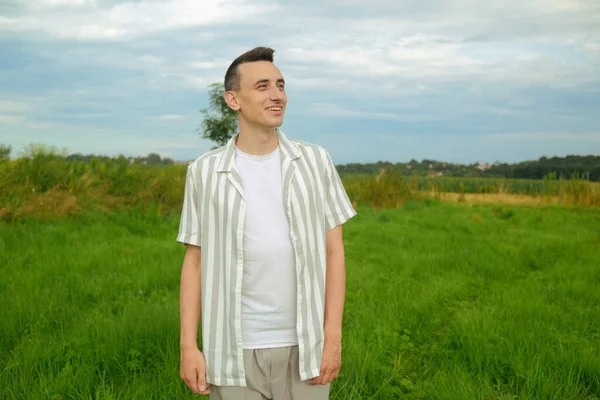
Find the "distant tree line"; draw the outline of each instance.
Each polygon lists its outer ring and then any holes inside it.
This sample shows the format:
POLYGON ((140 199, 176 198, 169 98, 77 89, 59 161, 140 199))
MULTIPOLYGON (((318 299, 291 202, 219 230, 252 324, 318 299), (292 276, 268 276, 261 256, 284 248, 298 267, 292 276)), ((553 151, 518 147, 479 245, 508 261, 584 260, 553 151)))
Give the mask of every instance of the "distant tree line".
POLYGON ((413 159, 404 163, 395 163, 380 161, 373 163, 352 163, 336 166, 340 174, 376 174, 382 169, 392 170, 406 176, 416 175, 421 176, 472 177, 500 177, 522 179, 542 179, 547 176, 561 177, 568 179, 577 176, 590 181, 600 181, 600 155, 592 155, 584 156, 570 155, 565 157, 542 157, 537 160, 527 161, 512 164, 497 162, 490 164, 473 163, 469 164, 458 164, 426 159, 419 161, 413 159))
POLYGON ((510 178, 529 179, 541 179, 548 175, 553 174, 558 178, 562 177, 567 178, 578 176, 591 181, 600 181, 600 156, 596 155, 580 156, 571 155, 564 157, 542 157, 535 161, 527 161, 514 164, 508 164, 504 163, 495 165, 484 173, 493 174, 510 178))
POLYGON ((106 161, 107 160, 116 160, 123 161, 127 160, 131 164, 161 165, 170 165, 174 163, 173 159, 166 157, 162 157, 156 153, 150 153, 146 156, 128 157, 121 155, 117 157, 112 157, 100 155, 75 153, 64 157, 69 160, 80 161, 88 162, 94 159, 106 161))
MULTIPOLYGON (((49 155, 55 157, 61 157, 69 160, 87 162, 94 160, 105 161, 115 161, 121 163, 137 164, 156 165, 170 165, 175 162, 169 157, 162 157, 156 153, 150 153, 145 156, 128 157, 121 155, 114 157, 103 155, 77 153, 69 154, 64 150, 61 151, 53 146, 48 146, 37 144, 29 144, 21 156, 28 157, 33 157, 39 155, 49 155)), ((12 146, 0 144, 0 161, 5 160, 9 160, 12 150, 12 146)))
MULTIPOLYGON (((369 175, 376 174, 383 169, 391 170, 406 176, 424 176, 509 178, 516 179, 542 179, 549 176, 568 179, 574 177, 578 177, 591 181, 600 181, 600 155, 589 155, 585 156, 569 155, 565 157, 541 157, 537 160, 525 161, 513 164, 497 162, 490 164, 483 164, 479 163, 465 164, 452 163, 426 159, 419 161, 412 159, 408 162, 402 163, 395 163, 383 161, 372 163, 350 163, 336 166, 340 174, 345 175, 354 174, 369 175)), ((156 153, 150 153, 146 156, 128 157, 121 155, 117 157, 102 155, 76 153, 59 155, 55 148, 46 149, 42 146, 32 146, 25 152, 25 156, 41 153, 53 154, 67 159, 88 162, 92 160, 111 160, 124 164, 168 165, 175 164, 174 160, 168 157, 162 157, 156 153)), ((0 161, 9 159, 12 150, 11 146, 0 144, 0 161)))

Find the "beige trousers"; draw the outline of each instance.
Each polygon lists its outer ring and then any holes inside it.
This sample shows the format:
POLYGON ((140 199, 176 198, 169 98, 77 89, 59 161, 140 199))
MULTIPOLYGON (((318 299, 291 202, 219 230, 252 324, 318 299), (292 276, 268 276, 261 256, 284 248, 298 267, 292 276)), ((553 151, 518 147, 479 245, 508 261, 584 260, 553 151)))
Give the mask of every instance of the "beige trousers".
POLYGON ((210 400, 325 400, 329 398, 330 385, 312 385, 300 379, 299 371, 298 346, 285 347, 260 349, 250 349, 244 350, 244 365, 246 373, 247 387, 229 387, 210 385, 210 400))

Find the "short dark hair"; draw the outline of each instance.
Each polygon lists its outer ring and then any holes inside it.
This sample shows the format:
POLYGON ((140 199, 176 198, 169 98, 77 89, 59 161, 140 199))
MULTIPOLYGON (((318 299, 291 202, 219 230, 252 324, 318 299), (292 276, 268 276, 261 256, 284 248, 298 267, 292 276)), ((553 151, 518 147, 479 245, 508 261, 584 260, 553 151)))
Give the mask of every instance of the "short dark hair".
POLYGON ((265 61, 273 62, 273 56, 274 50, 267 47, 255 47, 255 48, 244 53, 235 59, 226 71, 224 82, 225 91, 236 90, 240 90, 240 85, 241 77, 238 71, 238 66, 241 64, 250 62, 265 61))

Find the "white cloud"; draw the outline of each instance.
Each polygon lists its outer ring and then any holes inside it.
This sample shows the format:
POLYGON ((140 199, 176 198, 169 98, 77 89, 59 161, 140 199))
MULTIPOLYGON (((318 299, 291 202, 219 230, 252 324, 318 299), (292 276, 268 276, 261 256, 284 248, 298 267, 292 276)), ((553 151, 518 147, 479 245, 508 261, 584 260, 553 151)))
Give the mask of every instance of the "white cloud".
POLYGON ((50 127, 48 124, 41 123, 31 120, 24 115, 14 114, 4 114, 0 113, 0 134, 4 129, 8 129, 5 132, 14 134, 16 129, 17 133, 23 129, 32 130, 44 130, 50 127))
POLYGON ((15 125, 23 121, 24 119, 23 117, 19 115, 7 114, 0 114, 0 125, 15 125))
POLYGON ((26 13, 20 16, 0 19, 0 31, 41 32, 63 39, 98 40, 107 40, 128 38, 168 30, 230 22, 254 16, 273 9, 273 6, 257 8, 245 0, 209 0, 131 1, 123 2, 104 8, 89 0, 39 0, 26 2, 26 13), (68 6, 63 12, 44 11, 43 7, 68 6))
POLYGON ((210 69, 224 69, 230 64, 232 60, 222 59, 223 58, 219 58, 208 61, 204 60, 200 61, 190 61, 188 64, 189 67, 193 69, 203 70, 210 69))
POLYGON ((377 120, 400 121, 425 121, 431 118, 427 116, 428 115, 408 113, 406 109, 398 110, 395 112, 384 112, 359 110, 343 106, 342 104, 316 102, 303 109, 302 112, 313 115, 322 117, 335 118, 358 119, 377 120))
POLYGON ((1 99, 2 95, 0 92, 0 112, 21 112, 26 110, 30 108, 29 107, 26 103, 21 101, 7 100, 3 100, 1 99))
POLYGON ((160 115, 159 118, 165 120, 179 120, 185 118, 185 116, 184 115, 172 114, 166 114, 164 115, 160 115))
POLYGON ((79 7, 93 5, 97 4, 95 0, 20 0, 23 4, 30 8, 46 8, 69 7, 79 7))
MULTIPOLYGON (((193 41, 183 35, 161 39, 157 32, 193 26, 219 25, 225 27, 221 35, 235 35, 238 31, 241 41, 252 33, 257 42, 268 42, 276 48, 276 62, 288 68, 283 72, 301 83, 300 88, 310 90, 321 87, 334 87, 359 94, 367 92, 374 95, 383 88, 394 95, 412 93, 415 87, 460 80, 532 85, 574 86, 598 80, 593 66, 566 60, 575 44, 582 46, 592 55, 597 47, 594 37, 600 38, 600 12, 594 12, 594 0, 581 0, 576 3, 569 0, 515 0, 489 4, 471 0, 455 0, 441 3, 428 0, 424 3, 375 0, 368 2, 354 1, 343 7, 328 5, 313 7, 317 2, 307 0, 285 7, 273 1, 212 0, 204 1, 186 0, 146 1, 105 5, 91 1, 71 12, 42 14, 24 13, 11 28, 5 20, 5 29, 22 29, 39 30, 64 38, 91 39, 121 39, 152 34, 151 44, 165 39, 173 42, 169 48, 148 48, 144 54, 131 49, 84 47, 48 55, 71 65, 101 65, 146 71, 150 84, 188 86, 204 90, 210 83, 220 79, 234 55, 233 48, 220 48, 211 44, 219 42, 219 34, 212 30, 203 33, 206 37, 193 41), (199 58, 197 49, 200 45, 203 50, 199 58), (586 45, 577 41, 586 37, 586 45)), ((70 0, 75 5, 85 0, 70 0)))
POLYGON ((584 49, 591 53, 595 54, 596 55, 600 55, 600 42, 598 43, 592 42, 588 42, 583 45, 584 49))

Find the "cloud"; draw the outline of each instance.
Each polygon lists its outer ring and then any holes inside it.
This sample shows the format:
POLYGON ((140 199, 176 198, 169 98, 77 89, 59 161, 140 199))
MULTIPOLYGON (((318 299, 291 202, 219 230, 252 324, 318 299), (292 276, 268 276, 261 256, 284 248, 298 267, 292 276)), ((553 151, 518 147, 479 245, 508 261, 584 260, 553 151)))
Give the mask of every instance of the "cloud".
POLYGON ((26 102, 19 102, 8 100, 4 100, 0 99, 0 112, 21 112, 26 110, 29 108, 26 102))
POLYGON ((52 8, 73 7, 92 6, 97 3, 93 0, 31 0, 27 1, 25 0, 20 1, 25 4, 29 8, 33 9, 40 8, 52 8))
POLYGON ((0 19, 0 30, 23 32, 42 32, 63 39, 94 40, 111 40, 128 38, 181 28, 232 22, 251 17, 273 8, 265 5, 259 9, 245 0, 209 0, 131 1, 105 4, 91 0, 36 0, 34 1, 22 1, 22 7, 26 12, 20 16, 0 19), (63 12, 57 12, 56 8, 63 9, 63 12))
POLYGON ((23 117, 18 115, 6 114, 0 114, 0 124, 7 125, 14 125, 18 123, 23 121, 23 117))
POLYGON ((183 119, 184 117, 183 115, 169 114, 165 115, 163 115, 159 116, 160 119, 167 120, 176 120, 183 119))
MULTIPOLYGON (((596 0, 511 0, 498 3, 469 0, 348 1, 343 4, 313 0, 294 2, 255 0, 153 0, 131 1, 105 0, 5 0, 0 7, 0 49, 4 53, 0 65, 0 133, 8 137, 20 126, 24 136, 43 137, 31 126, 46 127, 45 139, 77 143, 78 148, 96 149, 95 135, 132 140, 101 143, 107 151, 113 146, 133 151, 148 138, 147 150, 172 144, 152 140, 177 133, 175 145, 196 139, 201 116, 197 111, 207 105, 207 86, 221 80, 229 63, 240 53, 259 44, 275 47, 275 62, 286 78, 289 104, 285 125, 293 136, 316 141, 340 136, 334 132, 357 135, 343 150, 348 157, 361 157, 365 148, 373 159, 380 157, 376 146, 411 148, 414 153, 440 152, 440 135, 451 135, 474 152, 491 143, 483 135, 498 135, 498 142, 516 143, 515 132, 545 135, 561 150, 564 136, 600 131, 594 104, 600 103, 600 9, 596 0), (381 138, 367 146, 364 131, 381 138), (404 138, 415 140, 408 147, 404 138), (62 130, 73 135, 55 133, 62 130)), ((597 142, 577 136, 582 149, 597 142)), ((499 153, 512 157, 509 148, 494 144, 499 153)), ((191 158, 184 148, 176 148, 173 154, 191 158)))
POLYGON ((565 142, 569 141, 584 142, 588 144, 600 144, 600 131, 594 132, 574 132, 529 132, 493 134, 485 136, 486 140, 495 141, 517 140, 518 141, 538 141, 542 140, 559 141, 563 141, 565 142))
POLYGON ((524 132, 508 132, 501 134, 482 134, 478 135, 458 133, 444 134, 430 131, 416 134, 412 133, 394 135, 370 130, 357 132, 322 133, 315 141, 327 148, 336 164, 342 164, 352 162, 375 162, 380 161, 407 162, 411 160, 433 159, 441 161, 462 163, 485 162, 516 162, 537 159, 543 155, 550 156, 565 156, 570 154, 597 155, 600 131, 581 134, 570 132, 538 132, 534 133, 524 132))
MULTIPOLYGON (((579 1, 576 6, 570 1, 507 1, 499 5, 460 0, 445 2, 398 2, 376 0, 368 3, 353 1, 342 7, 327 5, 316 8, 317 2, 304 1, 294 5, 273 2, 221 1, 202 2, 176 0, 89 4, 81 16, 77 6, 70 12, 48 14, 39 24, 26 22, 34 16, 27 13, 16 19, 19 27, 28 27, 32 31, 43 31, 67 40, 78 39, 130 38, 122 46, 118 44, 88 46, 75 44, 58 57, 71 64, 92 64, 147 71, 155 74, 157 80, 204 89, 212 81, 219 79, 232 57, 242 50, 241 42, 267 42, 277 48, 276 61, 291 69, 291 77, 302 81, 302 87, 310 90, 328 83, 339 86, 350 86, 355 93, 361 93, 373 86, 382 87, 391 93, 405 82, 441 82, 458 79, 503 82, 519 80, 526 84, 573 85, 592 81, 593 70, 573 56, 578 39, 600 35, 600 13, 594 11, 594 0, 579 1), (138 36, 147 37, 147 46, 135 48, 131 39, 138 36), (214 47, 216 41, 235 44, 214 47), (355 82, 361 76, 365 82, 355 82)), ((592 52, 594 41, 584 47, 592 52)))

